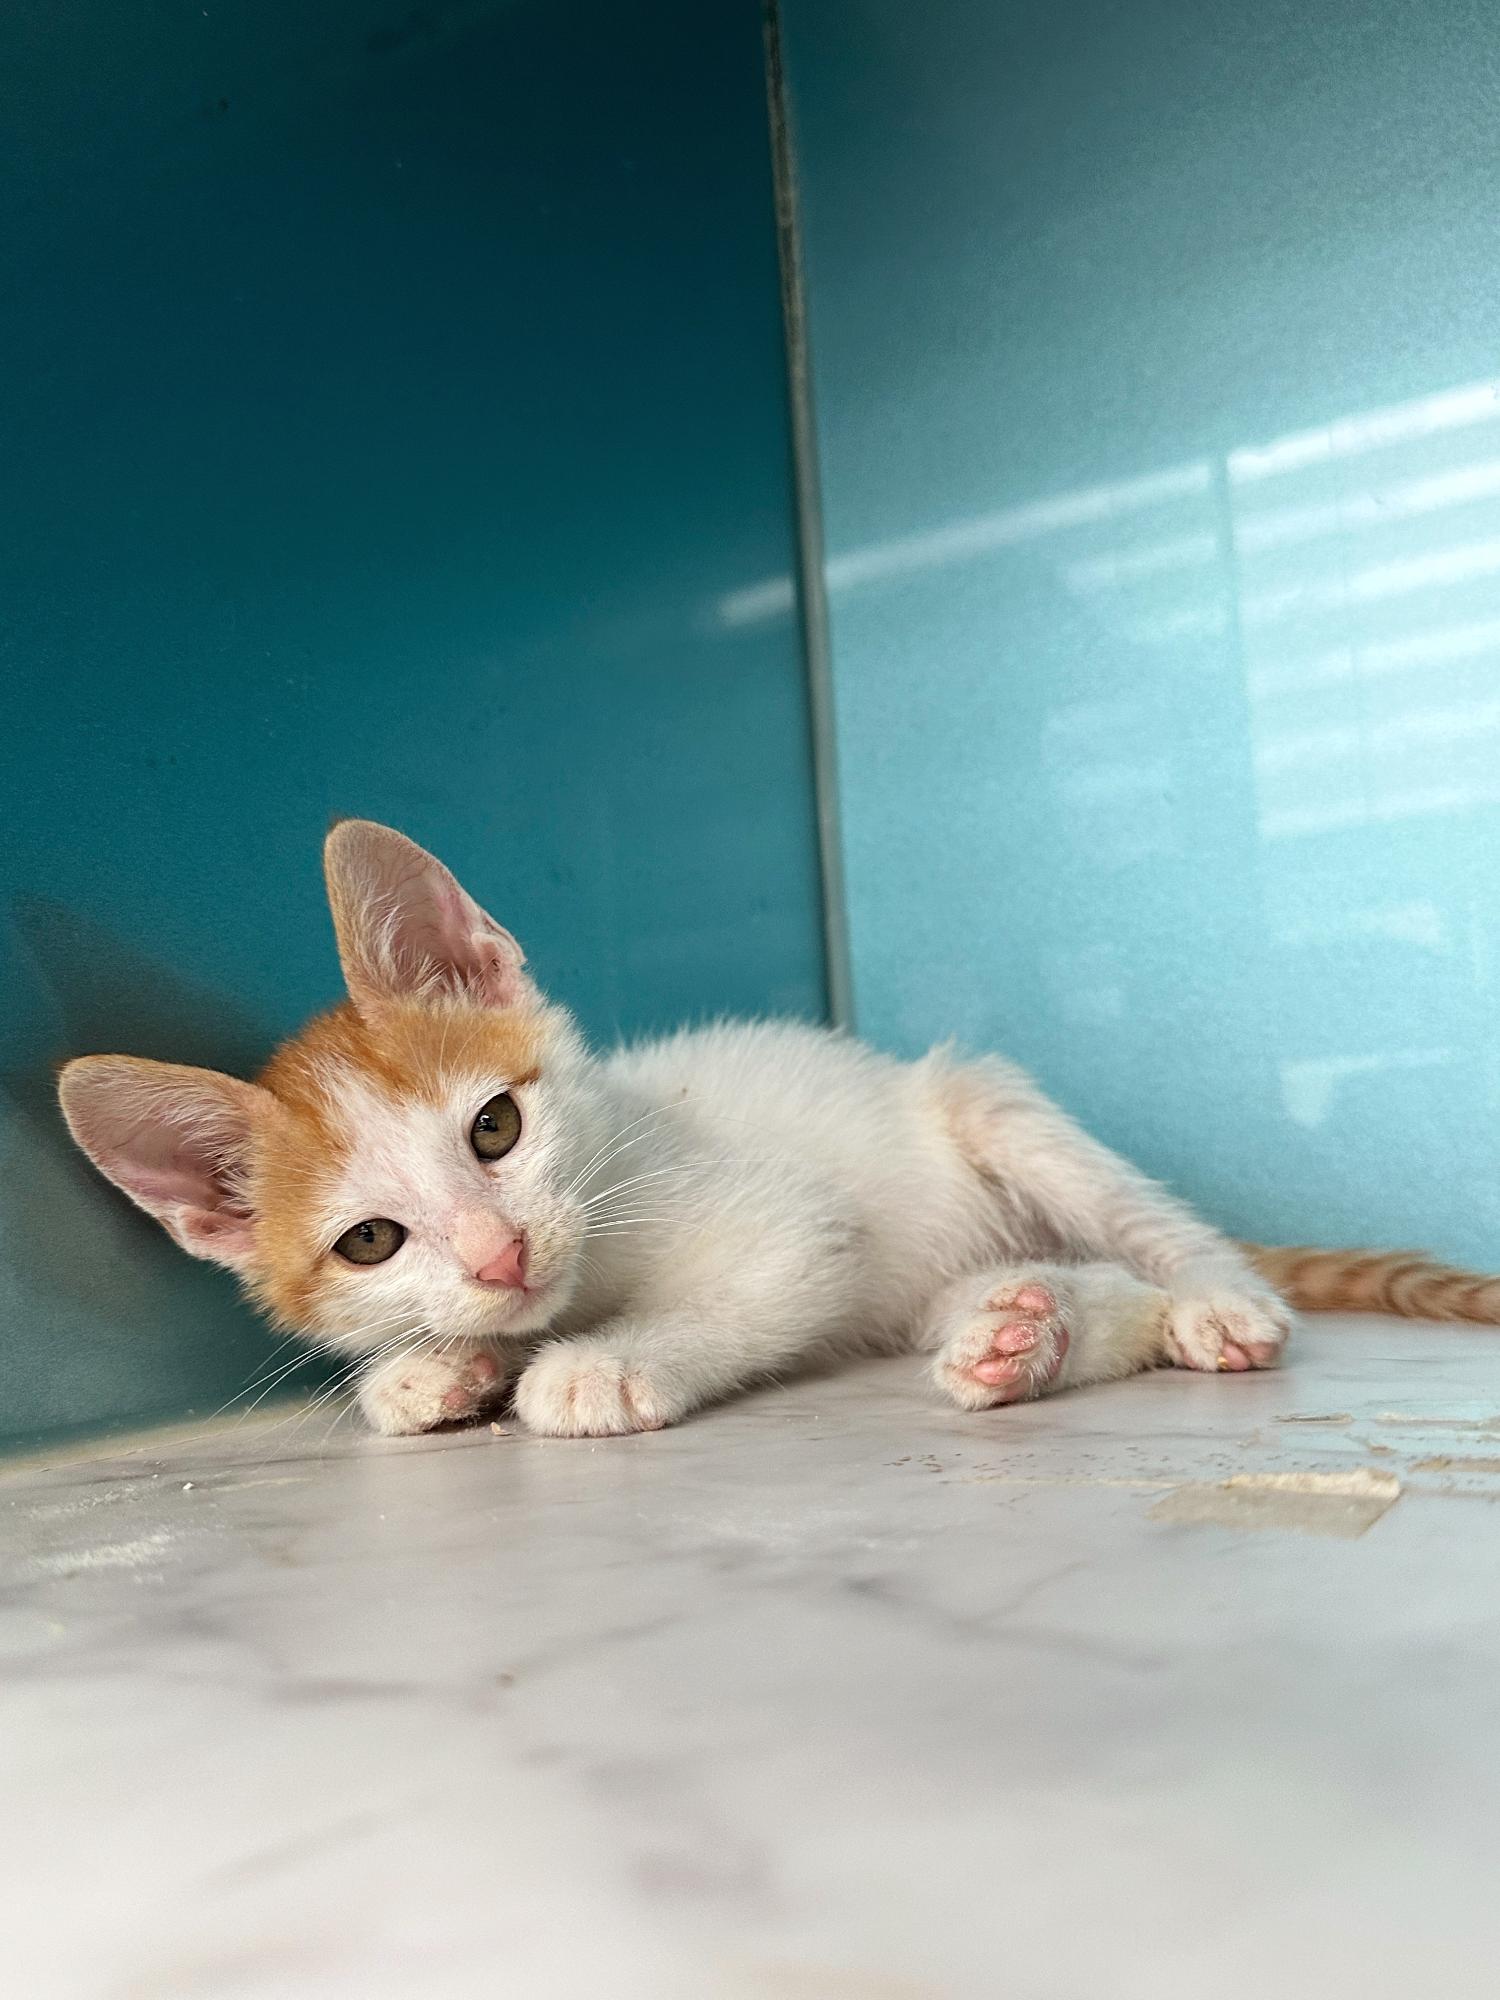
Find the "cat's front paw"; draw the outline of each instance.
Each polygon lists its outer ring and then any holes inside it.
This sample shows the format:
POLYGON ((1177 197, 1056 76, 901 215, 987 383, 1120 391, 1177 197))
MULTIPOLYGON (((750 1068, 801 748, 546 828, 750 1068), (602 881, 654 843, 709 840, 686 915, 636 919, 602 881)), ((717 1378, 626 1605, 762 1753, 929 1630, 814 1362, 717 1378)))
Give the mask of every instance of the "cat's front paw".
POLYGON ((428 1431, 445 1424, 471 1421, 500 1399, 506 1387, 506 1375, 495 1353, 484 1346, 471 1346, 447 1352, 400 1355, 381 1363, 362 1380, 357 1395, 371 1428, 384 1435, 408 1435, 428 1431))
POLYGON ((542 1350, 521 1375, 515 1399, 518 1415, 531 1430, 547 1436, 570 1437, 623 1435, 662 1428, 679 1415, 640 1365, 612 1351, 583 1342, 561 1342, 542 1350))
POLYGON ((1277 1367, 1291 1328, 1291 1313, 1282 1301, 1272 1294, 1227 1292, 1176 1297, 1169 1306, 1163 1346, 1171 1365, 1192 1370, 1237 1372, 1277 1367))

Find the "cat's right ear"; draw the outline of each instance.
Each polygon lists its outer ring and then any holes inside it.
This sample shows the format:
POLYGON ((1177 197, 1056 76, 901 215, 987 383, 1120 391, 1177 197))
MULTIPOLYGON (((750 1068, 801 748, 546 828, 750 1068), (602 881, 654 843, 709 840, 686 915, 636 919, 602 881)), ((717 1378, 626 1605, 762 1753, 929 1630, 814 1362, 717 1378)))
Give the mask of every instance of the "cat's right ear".
POLYGON ((340 958, 350 997, 359 1010, 387 1001, 461 996, 483 1006, 506 1007, 533 1003, 536 991, 523 971, 524 956, 516 939, 481 908, 437 859, 397 831, 370 821, 351 819, 335 825, 324 844, 325 874, 340 958))
POLYGON ((122 1056, 88 1056, 69 1062, 61 1072, 58 1088, 62 1111, 74 1139, 104 1175, 161 1224, 190 1253, 245 1272, 254 1254, 253 1219, 245 1194, 251 1142, 257 1120, 269 1114, 275 1101, 260 1087, 212 1071, 122 1056))

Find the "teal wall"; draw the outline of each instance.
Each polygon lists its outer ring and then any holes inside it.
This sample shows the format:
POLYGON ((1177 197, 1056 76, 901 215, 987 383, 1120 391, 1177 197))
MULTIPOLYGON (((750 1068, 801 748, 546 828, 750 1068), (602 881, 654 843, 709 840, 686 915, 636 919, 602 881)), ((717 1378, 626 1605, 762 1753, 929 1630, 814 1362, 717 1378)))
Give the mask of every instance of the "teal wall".
POLYGON ((791 541, 782 351, 757 7, 453 4, 241 0, 125 7, 18 0, 0 24, 0 220, 7 288, 0 337, 5 460, 0 537, 0 1431, 13 1437, 212 1407, 256 1371, 269 1345, 222 1275, 185 1259, 72 1154, 51 1106, 50 1068, 70 1052, 113 1048, 244 1069, 338 985, 317 868, 320 837, 336 812, 387 818, 437 850, 525 941, 541 974, 601 1036, 717 1010, 823 1010, 805 695, 790 617, 729 631, 713 606, 737 576, 786 567, 791 541))
MULTIPOLYGON (((1500 1254, 1500 13, 1451 0, 1411 4, 989 4, 989 0, 785 0, 792 106, 800 161, 857 1020, 877 1041, 911 1051, 949 1033, 1014 1054, 1099 1131, 1237 1228, 1269 1238, 1421 1244, 1495 1268, 1500 1254)), ((788 587, 769 574, 725 598, 720 615, 736 631, 771 620, 788 587)))
MULTIPOLYGON (((315 855, 333 813, 387 817, 437 849, 525 939, 542 974, 601 1036, 713 1011, 824 1010, 806 696, 796 637, 782 354, 757 8, 358 4, 21 5, 0 21, 0 218, 9 294, 0 325, 0 701, 0 1436, 27 1437, 212 1407, 258 1369, 268 1341, 216 1271, 192 1265, 108 1192, 61 1140, 49 1072, 69 1052, 113 1046, 244 1069, 337 986, 315 855)), ((1457 2, 1292 7, 783 0, 805 245, 857 1025, 901 1050, 951 1034, 1016 1054, 1090 1124, 1236 1228, 1269 1237, 1408 1242, 1500 1264, 1500 347, 1500 20, 1457 2)))

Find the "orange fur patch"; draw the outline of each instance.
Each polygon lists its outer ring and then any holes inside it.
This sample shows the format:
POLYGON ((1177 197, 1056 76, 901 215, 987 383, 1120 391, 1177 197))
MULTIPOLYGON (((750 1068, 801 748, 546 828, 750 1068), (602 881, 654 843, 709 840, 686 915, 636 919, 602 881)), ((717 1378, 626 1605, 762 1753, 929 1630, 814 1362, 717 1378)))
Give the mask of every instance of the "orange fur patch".
POLYGON ((445 1102, 458 1079, 476 1072, 521 1085, 537 1080, 546 1037, 545 1018, 532 1010, 480 1008, 455 999, 452 1003, 389 1002, 365 1018, 348 1001, 321 1015, 281 1045, 257 1080, 274 1102, 259 1121, 250 1185, 262 1267, 252 1287, 261 1303, 287 1324, 304 1324, 317 1287, 324 1248, 311 1226, 342 1172, 356 1136, 340 1122, 339 1076, 351 1074, 395 1102, 445 1102))

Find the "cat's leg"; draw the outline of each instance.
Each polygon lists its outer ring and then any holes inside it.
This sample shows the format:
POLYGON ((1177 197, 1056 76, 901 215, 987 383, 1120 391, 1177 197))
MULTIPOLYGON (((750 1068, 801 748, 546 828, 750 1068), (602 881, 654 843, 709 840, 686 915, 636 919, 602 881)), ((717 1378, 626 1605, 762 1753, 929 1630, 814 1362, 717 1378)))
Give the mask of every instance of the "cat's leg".
POLYGON ((444 1424, 470 1421, 500 1401, 508 1385, 507 1370, 499 1351, 488 1343, 466 1343, 432 1352, 414 1348, 383 1359, 369 1368, 359 1381, 356 1397, 373 1430, 385 1435, 405 1435, 426 1432, 444 1424))
POLYGON ((1068 1255, 1117 1261, 1145 1282, 1163 1287, 1171 1296, 1165 1339, 1166 1357, 1175 1365, 1191 1369, 1240 1371, 1276 1366, 1292 1323, 1289 1308, 1232 1243, 1142 1174, 1089 1136, 1018 1071, 996 1060, 960 1066, 935 1062, 932 1073, 938 1101, 961 1152, 991 1184, 1019 1230, 1031 1222, 1041 1243, 1061 1245, 1068 1255))
POLYGON ((1119 1378, 1157 1365, 1163 1360, 1170 1296, 1114 1264, 1068 1266, 1033 1263, 1000 1266, 950 1282, 933 1300, 916 1344, 934 1355, 932 1374, 940 1388, 964 1408, 975 1409, 1031 1399, 1066 1388, 1119 1378))
POLYGON ((787 1298, 781 1312, 735 1318, 721 1303, 607 1320, 585 1335, 555 1339, 539 1349, 519 1379, 515 1399, 517 1412, 530 1429, 549 1436, 609 1436, 662 1428, 801 1356, 812 1339, 795 1299, 787 1298))

